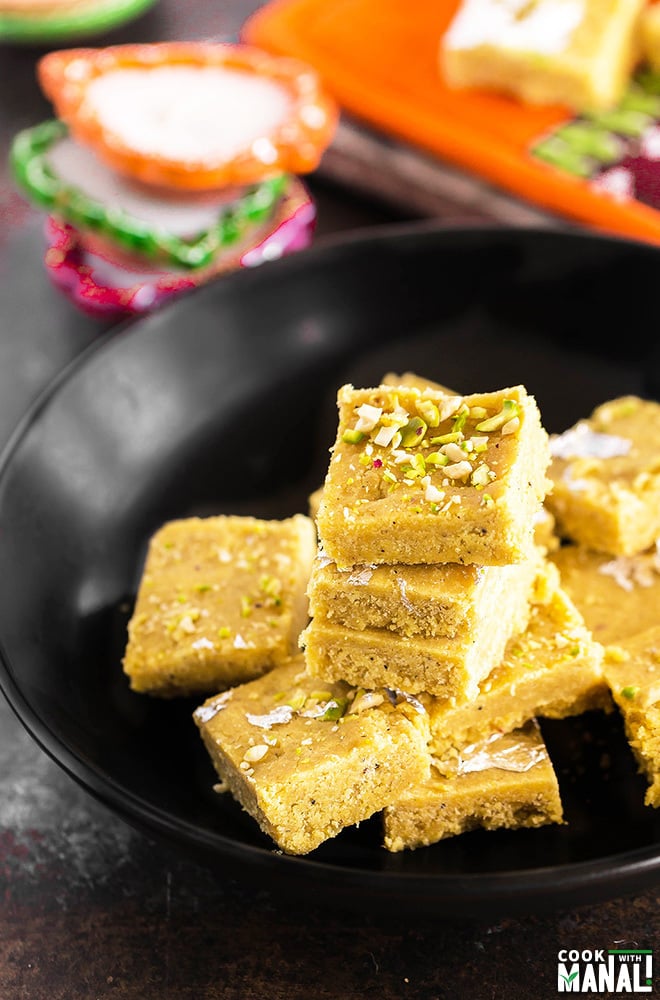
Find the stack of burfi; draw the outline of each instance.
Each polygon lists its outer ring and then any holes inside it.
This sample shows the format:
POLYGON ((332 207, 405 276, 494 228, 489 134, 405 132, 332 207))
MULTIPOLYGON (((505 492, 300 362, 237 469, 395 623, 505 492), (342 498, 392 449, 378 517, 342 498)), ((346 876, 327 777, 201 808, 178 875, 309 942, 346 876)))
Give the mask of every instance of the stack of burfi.
POLYGON ((562 585, 573 599, 594 636, 605 646, 604 674, 614 700, 620 710, 633 753, 649 782, 646 803, 660 807, 658 764, 660 757, 660 661, 658 625, 660 618, 660 403, 629 394, 607 401, 562 434, 551 438, 553 489, 547 501, 563 544, 550 556, 560 572, 562 585))
POLYGON ((385 386, 367 390, 344 386, 338 393, 339 426, 317 516, 321 552, 314 565, 309 590, 311 621, 303 636, 307 669, 316 676, 369 686, 386 685, 461 700, 475 696, 478 684, 501 659, 509 635, 525 628, 538 556, 533 541, 535 516, 546 492, 547 440, 534 399, 520 386, 499 392, 462 397, 427 389, 385 386))
POLYGON ((384 809, 385 843, 389 850, 417 847, 473 827, 537 825, 562 819, 557 779, 532 721, 537 714, 561 716, 609 704, 601 670, 602 652, 533 541, 547 488, 548 444, 535 401, 522 386, 464 397, 431 389, 420 382, 358 390, 346 385, 338 392, 339 426, 324 487, 314 498, 321 549, 313 568, 309 589, 311 621, 301 637, 308 673, 328 681, 403 690, 419 699, 429 714, 432 776, 384 809), (492 744, 506 732, 507 755, 492 744))

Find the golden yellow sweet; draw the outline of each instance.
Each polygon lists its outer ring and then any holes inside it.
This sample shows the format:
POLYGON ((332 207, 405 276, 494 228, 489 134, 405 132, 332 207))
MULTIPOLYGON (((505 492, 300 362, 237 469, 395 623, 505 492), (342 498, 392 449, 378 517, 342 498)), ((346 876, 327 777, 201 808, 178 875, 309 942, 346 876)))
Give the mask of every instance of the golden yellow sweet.
POLYGON ((534 521, 548 487, 546 472, 549 462, 548 439, 534 398, 521 386, 463 397, 412 388, 383 386, 361 390, 345 384, 338 392, 338 429, 318 511, 317 526, 324 551, 341 569, 359 564, 475 563, 485 565, 503 565, 527 558, 533 543, 534 521))
POLYGON ((430 765, 428 750, 428 719, 420 703, 382 691, 363 691, 341 682, 321 686, 307 674, 301 658, 258 679, 208 700, 194 711, 194 718, 221 781, 279 847, 289 854, 306 854, 345 828, 363 821, 428 777, 430 765))
POLYGON ((648 784, 645 799, 645 805, 660 807, 660 624, 622 641, 619 648, 609 647, 606 653, 604 672, 611 689, 612 695, 622 715, 628 740, 641 772, 645 774, 648 784))
POLYGON ((313 521, 302 514, 281 521, 221 515, 213 517, 180 519, 166 523, 151 538, 133 612, 129 624, 123 667, 134 691, 166 696, 212 693, 257 676, 297 654, 299 633, 308 620, 307 582, 316 550, 316 533, 313 521))
POLYGON ((463 566, 458 564, 356 567, 350 572, 339 571, 334 564, 321 557, 316 559, 309 587, 311 621, 300 637, 309 673, 316 676, 370 686, 391 686, 415 693, 426 692, 463 702, 476 694, 478 684, 502 658, 509 637, 524 630, 529 616, 529 599, 541 556, 536 550, 524 562, 492 567, 463 566))
POLYGON ((500 734, 466 749, 456 761, 453 773, 447 777, 432 767, 431 777, 384 810, 384 841, 387 849, 394 852, 422 847, 481 827, 487 830, 502 828, 519 829, 563 822, 563 810, 557 778, 538 727, 533 721, 524 727, 504 735, 500 734))
POLYGON ((551 558, 561 574, 562 585, 582 614, 595 639, 605 645, 615 644, 658 623, 660 616, 660 552, 657 545, 646 551, 632 556, 612 556, 596 552, 579 545, 567 544, 552 553, 551 558))
POLYGON ((450 86, 484 88, 508 94, 534 105, 564 105, 578 112, 611 108, 621 99, 639 54, 639 20, 646 0, 482 0, 463 0, 441 43, 439 68, 450 86))
POLYGON ((648 549, 660 536, 660 403, 635 396, 623 396, 604 403, 561 435, 554 435, 551 440, 552 461, 549 472, 553 485, 545 504, 556 519, 558 534, 594 550, 614 555, 631 556, 648 549))
POLYGON ((595 709, 609 709, 611 705, 609 690, 602 673, 603 647, 594 640, 577 608, 561 588, 555 567, 550 565, 540 574, 532 603, 529 623, 525 632, 510 639, 501 663, 480 683, 476 696, 471 700, 460 704, 448 699, 422 699, 429 713, 431 725, 431 751, 438 760, 450 760, 462 747, 488 737, 494 732, 509 732, 535 717, 562 718, 595 709))

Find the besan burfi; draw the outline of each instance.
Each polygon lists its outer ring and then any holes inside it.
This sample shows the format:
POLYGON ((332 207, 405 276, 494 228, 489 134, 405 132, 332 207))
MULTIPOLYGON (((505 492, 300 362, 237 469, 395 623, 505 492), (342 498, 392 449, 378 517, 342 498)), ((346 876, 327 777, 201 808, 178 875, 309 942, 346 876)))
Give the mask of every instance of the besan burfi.
POLYGON ((382 386, 364 390, 345 384, 338 393, 339 422, 316 522, 325 553, 342 569, 359 564, 385 564, 474 563, 484 565, 504 565, 528 558, 533 543, 534 519, 547 492, 548 441, 535 400, 522 385, 468 396, 449 396, 435 391, 382 386))
POLYGON ((501 663, 481 682, 473 700, 459 704, 447 699, 422 698, 429 714, 431 727, 431 751, 438 761, 449 760, 466 745, 488 738, 494 732, 510 732, 535 717, 563 718, 596 709, 609 710, 612 706, 608 688, 602 672, 603 646, 594 640, 579 611, 561 587, 556 569, 550 563, 539 575, 532 602, 529 622, 525 632, 510 639, 501 663))
POLYGON ((551 438, 552 461, 549 472, 553 485, 545 503, 556 518, 558 535, 592 549, 612 555, 635 555, 651 547, 660 536, 660 403, 634 396, 624 396, 607 402, 596 408, 589 418, 581 420, 568 430, 551 438))
POLYGON ((307 584, 317 548, 315 522, 301 514, 280 521, 238 516, 193 517, 166 522, 151 538, 128 631, 123 667, 134 691, 163 696, 209 694, 258 676, 298 654, 298 636, 308 620, 307 584))
POLYGON ((481 649, 475 650, 466 646, 458 647, 455 642, 444 637, 406 637, 382 630, 349 630, 316 617, 300 637, 309 674, 325 679, 344 678, 355 684, 362 683, 368 686, 386 685, 415 694, 426 692, 439 697, 453 698, 462 703, 477 696, 480 680, 487 675, 499 658, 497 647, 491 637, 485 636, 481 649))
POLYGON ((463 0, 441 42, 440 51, 440 70, 450 87, 487 89, 510 95, 532 105, 563 105, 578 112, 613 108, 622 97, 638 55, 638 36, 640 15, 646 0, 481 0, 463 0))
POLYGON ((538 550, 523 562, 502 566, 479 567, 473 564, 397 565, 356 566, 349 570, 340 570, 321 550, 314 562, 308 588, 310 616, 350 629, 384 629, 405 636, 445 637, 454 640, 457 650, 466 645, 479 647, 486 634, 504 635, 503 644, 513 632, 524 630, 527 619, 530 593, 542 557, 538 550))
MULTIPOLYGON (((382 379, 382 384, 390 386, 400 386, 422 390, 431 389, 449 395, 457 395, 454 391, 441 384, 425 378, 413 372, 407 371, 400 374, 393 372, 387 372, 382 379)), ((309 516, 316 520, 323 491, 322 485, 310 495, 308 501, 308 510, 309 516)))
POLYGON ((660 546, 657 542, 651 549, 634 556, 610 556, 573 544, 563 545, 550 556, 560 572, 563 587, 579 609, 595 639, 605 645, 616 644, 657 624, 660 618, 660 546))
POLYGON ((323 685, 307 675, 302 657, 254 681, 212 697, 194 711, 194 718, 221 782, 283 852, 298 855, 308 853, 346 828, 369 818, 429 776, 428 719, 419 701, 387 691, 365 691, 341 682, 323 685))
POLYGON ((645 797, 645 805, 660 808, 660 624, 622 641, 619 647, 609 647, 606 651, 604 672, 611 689, 612 695, 622 715, 627 738, 640 770, 647 777, 648 785, 645 797))
POLYGON ((427 846, 447 838, 481 828, 488 830, 534 828, 563 822, 563 810, 557 778, 538 726, 534 721, 509 734, 499 734, 465 749, 455 762, 452 775, 443 775, 432 766, 430 778, 383 811, 385 848, 393 852, 427 846))

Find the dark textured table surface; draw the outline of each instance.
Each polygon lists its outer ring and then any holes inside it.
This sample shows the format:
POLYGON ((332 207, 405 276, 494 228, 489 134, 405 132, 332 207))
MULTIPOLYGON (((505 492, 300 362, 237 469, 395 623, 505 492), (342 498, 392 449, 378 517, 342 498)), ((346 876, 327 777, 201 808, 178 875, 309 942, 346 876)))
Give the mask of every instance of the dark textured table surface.
MULTIPOLYGON (((653 948, 660 940, 660 884, 639 895, 546 914, 456 922, 446 913, 434 920, 383 920, 364 914, 357 899, 354 911, 339 913, 325 908, 322 899, 288 908, 268 892, 212 874, 130 828, 76 785, 32 740, 5 702, 0 699, 0 1000, 68 1000, 104 998, 265 998, 352 997, 411 998, 526 998, 538 1000, 556 995, 558 949, 653 948)), ((37 122, 51 113, 35 82, 34 67, 43 49, 0 47, 3 86, 0 98, 0 405, 0 439, 4 442, 24 409, 58 369, 106 330, 78 314, 50 288, 40 268, 42 218, 15 193, 5 167, 9 139, 20 128, 37 122)), ((139 21, 106 37, 107 42, 177 38, 232 38, 256 4, 250 0, 163 0, 139 21)), ((318 205, 317 240, 337 231, 397 221, 394 209, 358 198, 313 176, 309 183, 318 205)))

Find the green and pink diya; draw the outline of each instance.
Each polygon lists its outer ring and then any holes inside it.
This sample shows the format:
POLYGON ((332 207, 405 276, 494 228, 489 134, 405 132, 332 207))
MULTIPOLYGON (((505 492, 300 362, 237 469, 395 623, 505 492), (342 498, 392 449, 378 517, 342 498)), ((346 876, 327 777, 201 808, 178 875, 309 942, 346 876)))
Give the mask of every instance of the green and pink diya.
POLYGON ((58 117, 19 133, 12 144, 11 160, 15 181, 29 200, 47 211, 45 264, 50 278, 77 306, 92 314, 112 318, 143 313, 173 296, 238 267, 254 266, 310 245, 316 217, 313 201, 298 175, 314 170, 332 137, 338 119, 335 105, 321 90, 315 71, 297 61, 275 57, 246 46, 208 43, 163 43, 98 49, 72 49, 49 53, 39 62, 38 75, 43 91, 53 104, 58 117))
POLYGON ((156 0, 0 0, 0 41, 16 44, 54 44, 92 38, 103 34, 140 16, 153 6, 156 0))

